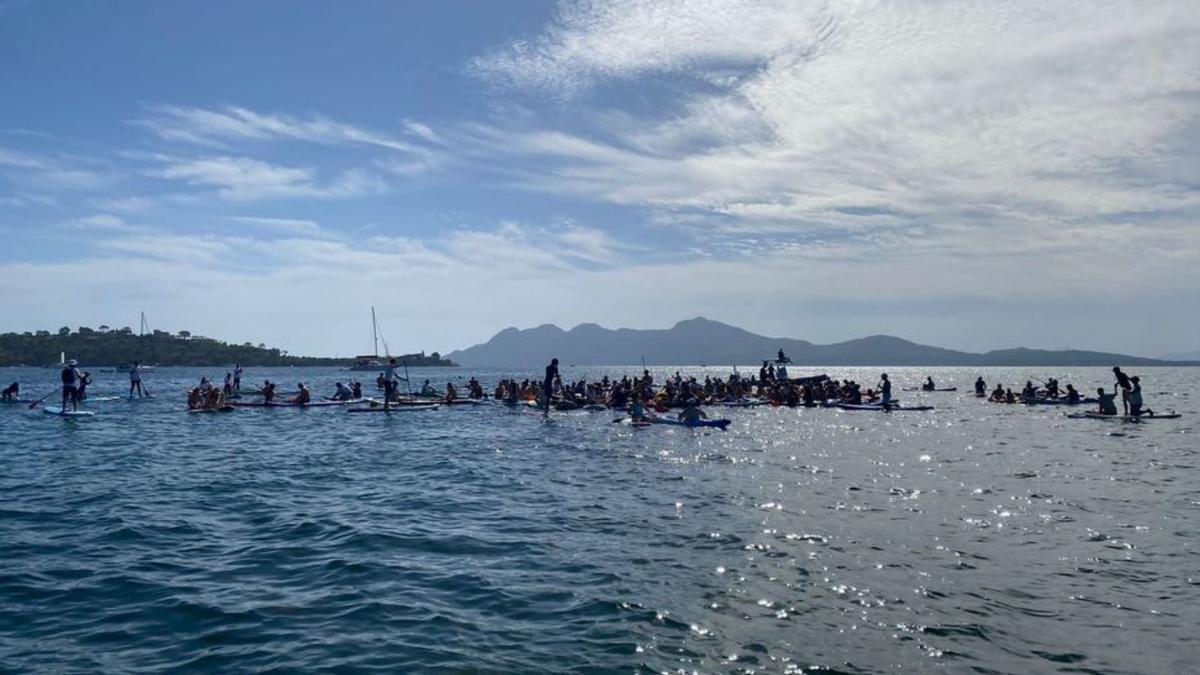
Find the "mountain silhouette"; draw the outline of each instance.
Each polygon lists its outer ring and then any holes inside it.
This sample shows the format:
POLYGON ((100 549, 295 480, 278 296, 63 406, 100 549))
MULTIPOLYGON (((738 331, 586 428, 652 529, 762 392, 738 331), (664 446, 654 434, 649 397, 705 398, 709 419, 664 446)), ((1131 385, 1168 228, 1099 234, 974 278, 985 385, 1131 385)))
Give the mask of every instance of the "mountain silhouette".
POLYGON ((567 331, 548 323, 525 331, 507 327, 485 343, 445 355, 462 366, 528 367, 542 365, 554 356, 564 364, 593 365, 637 365, 643 363, 661 365, 749 365, 773 358, 781 348, 795 365, 859 366, 869 365, 920 366, 1096 366, 1127 365, 1176 365, 1168 361, 1117 354, 1074 350, 1055 351, 1020 348, 977 353, 938 348, 883 334, 821 346, 804 340, 761 336, 731 325, 699 317, 679 322, 669 329, 607 329, 593 323, 581 324, 567 331))

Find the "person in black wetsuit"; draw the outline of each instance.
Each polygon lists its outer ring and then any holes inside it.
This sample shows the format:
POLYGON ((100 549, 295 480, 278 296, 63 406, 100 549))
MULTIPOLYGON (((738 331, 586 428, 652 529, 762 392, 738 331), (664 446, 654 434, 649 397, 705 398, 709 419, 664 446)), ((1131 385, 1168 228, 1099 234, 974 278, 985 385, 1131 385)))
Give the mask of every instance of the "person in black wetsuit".
POLYGON ((881 396, 881 405, 886 406, 891 404, 892 395, 892 386, 887 374, 885 373, 881 375, 881 380, 878 386, 881 396))
POLYGON ((7 401, 17 400, 19 393, 19 382, 13 382, 0 393, 0 399, 7 401))
POLYGON ((1129 397, 1133 387, 1129 377, 1118 367, 1113 367, 1113 371, 1116 382, 1115 388, 1120 390, 1123 404, 1124 414, 1129 415, 1129 397))
POLYGON ((551 405, 551 398, 553 391, 554 382, 559 377, 558 362, 558 358, 552 358, 551 362, 546 368, 542 387, 544 400, 544 415, 548 416, 551 405))
POLYGON ((975 385, 975 395, 981 397, 986 395, 987 386, 982 376, 977 378, 975 385))

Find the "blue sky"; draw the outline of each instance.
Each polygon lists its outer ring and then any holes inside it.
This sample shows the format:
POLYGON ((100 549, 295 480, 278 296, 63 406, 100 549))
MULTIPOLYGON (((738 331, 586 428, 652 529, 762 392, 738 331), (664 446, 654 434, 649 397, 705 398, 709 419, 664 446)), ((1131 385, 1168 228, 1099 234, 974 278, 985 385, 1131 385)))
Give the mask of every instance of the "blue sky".
POLYGON ((1100 349, 1155 355, 1200 347, 1200 163, 1200 14, 1187 2, 925 3, 611 0, 579 3, 56 2, 0 0, 0 270, 0 330, 130 324, 145 310, 154 327, 278 345, 297 353, 349 355, 369 348, 369 307, 377 306, 391 351, 452 350, 486 339, 503 327, 597 322, 607 326, 662 327, 699 314, 760 332, 827 342, 880 332, 970 350, 1019 345, 1100 349))

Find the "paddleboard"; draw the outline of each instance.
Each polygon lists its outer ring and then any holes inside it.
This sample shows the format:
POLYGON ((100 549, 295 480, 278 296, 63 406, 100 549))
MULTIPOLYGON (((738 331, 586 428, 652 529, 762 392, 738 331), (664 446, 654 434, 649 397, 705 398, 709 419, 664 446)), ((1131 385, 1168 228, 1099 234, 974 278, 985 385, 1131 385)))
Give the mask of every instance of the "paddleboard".
POLYGON ((64 417, 81 417, 94 416, 96 412, 81 410, 73 411, 69 410, 64 413, 61 408, 57 406, 47 406, 42 408, 43 412, 47 414, 56 415, 64 417))
POLYGON ((936 392, 955 392, 959 389, 956 387, 950 387, 942 388, 928 389, 921 387, 915 388, 903 388, 902 391, 913 391, 936 392))
POLYGON ((199 408, 186 410, 189 413, 205 413, 228 412, 236 411, 236 407, 232 405, 226 405, 216 408, 199 408))
POLYGON ((725 419, 703 419, 692 422, 688 422, 676 419, 666 418, 656 418, 651 421, 655 424, 662 424, 678 426, 683 426, 691 428, 699 428, 704 427, 717 428, 724 430, 731 424, 731 420, 725 419))
POLYGON ((1130 415, 1105 415, 1094 412, 1086 412, 1082 413, 1070 413, 1065 416, 1072 419, 1092 419, 1115 420, 1130 422, 1134 422, 1169 419, 1178 419, 1182 415, 1173 413, 1163 414, 1134 416, 1130 415))
POLYGON ((865 404, 861 405, 853 404, 838 404, 836 407, 843 410, 852 411, 883 411, 887 412, 898 411, 927 411, 935 409, 931 406, 902 406, 891 404, 887 406, 879 405, 871 405, 865 404))
POLYGON ((396 412, 419 411, 436 410, 440 406, 436 404, 424 404, 416 405, 410 404, 410 405, 390 407, 391 408, 375 407, 370 407, 348 408, 347 413, 387 413, 396 412))

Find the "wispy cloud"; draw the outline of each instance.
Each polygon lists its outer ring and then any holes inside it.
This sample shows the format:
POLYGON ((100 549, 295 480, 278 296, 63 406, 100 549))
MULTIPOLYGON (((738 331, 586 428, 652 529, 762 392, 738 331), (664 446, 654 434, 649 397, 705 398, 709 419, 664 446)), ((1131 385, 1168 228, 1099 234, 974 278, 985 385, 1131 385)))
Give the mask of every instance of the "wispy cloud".
POLYGON ((311 220, 267 217, 239 216, 232 216, 227 219, 250 228, 296 236, 319 237, 326 234, 317 222, 311 220))
MULTIPOLYGON (((163 139, 224 147, 226 141, 267 140, 283 140, 300 141, 325 145, 356 144, 376 147, 403 153, 426 154, 428 149, 389 134, 333 120, 319 115, 305 118, 287 115, 267 114, 236 106, 213 109, 172 105, 154 105, 148 107, 148 116, 134 120, 134 124, 147 129, 163 139)), ((429 128, 417 122, 407 121, 403 128, 411 135, 427 141, 436 139, 429 128)))
POLYGON ((216 188, 218 196, 233 201, 245 201, 272 198, 297 197, 336 199, 356 197, 384 192, 388 187, 378 176, 359 169, 344 170, 330 181, 320 182, 315 168, 281 166, 248 157, 208 156, 194 159, 169 159, 166 167, 154 173, 159 177, 181 181, 189 185, 216 188))

